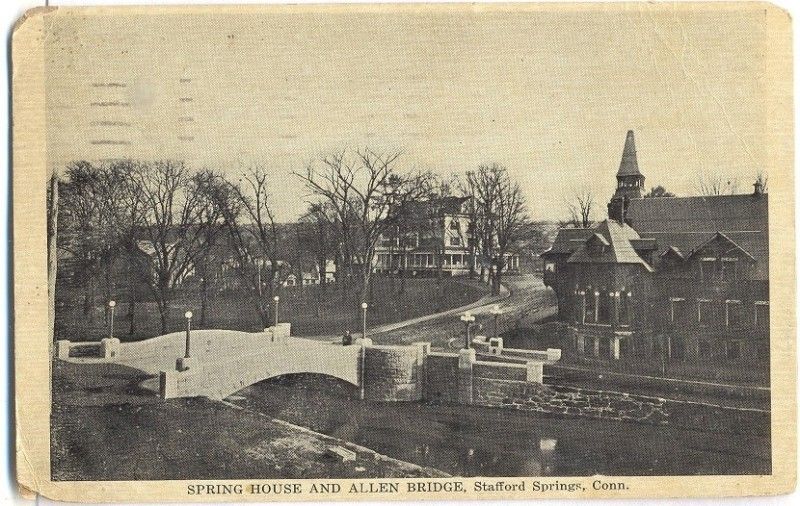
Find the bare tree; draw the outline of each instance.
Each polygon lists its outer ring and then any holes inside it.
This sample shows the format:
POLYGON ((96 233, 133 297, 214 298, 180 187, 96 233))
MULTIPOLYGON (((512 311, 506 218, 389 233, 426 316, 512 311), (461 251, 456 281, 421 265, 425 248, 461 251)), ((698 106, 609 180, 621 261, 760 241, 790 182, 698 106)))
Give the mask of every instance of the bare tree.
POLYGON ((238 183, 227 181, 223 187, 218 189, 216 198, 229 238, 228 245, 234 256, 232 263, 252 300, 258 312, 263 325, 268 326, 272 321, 272 313, 270 309, 273 297, 279 293, 285 266, 281 258, 281 231, 270 205, 270 178, 266 170, 260 166, 253 166, 245 173, 238 183))
POLYGON ((592 210, 595 204, 593 193, 588 189, 575 189, 571 199, 566 202, 569 213, 569 218, 566 223, 572 226, 580 228, 590 228, 592 225, 592 210))
POLYGON ((230 208, 222 205, 225 201, 224 195, 228 192, 227 181, 220 175, 210 170, 204 170, 192 176, 191 185, 191 191, 198 192, 198 222, 201 242, 196 259, 196 270, 200 278, 200 289, 201 307, 199 321, 199 327, 205 327, 207 318, 209 279, 215 272, 212 263, 220 257, 217 253, 218 245, 225 232, 226 212, 234 211, 238 214, 238 207, 230 208))
POLYGON ((141 191, 142 202, 141 231, 146 238, 144 246, 151 258, 151 272, 146 281, 155 300, 160 316, 162 334, 167 332, 171 304, 176 288, 195 272, 197 259, 203 248, 203 231, 201 195, 192 184, 192 179, 183 162, 169 161, 158 161, 151 163, 138 163, 131 174, 134 182, 141 191))
POLYGON ((337 225, 344 263, 349 275, 354 266, 358 266, 360 286, 360 300, 368 301, 376 245, 381 237, 385 236, 391 225, 393 215, 399 212, 409 202, 419 196, 421 187, 416 179, 399 175, 394 168, 400 152, 379 153, 367 148, 350 155, 344 151, 323 158, 321 168, 310 164, 305 174, 296 174, 319 201, 327 203, 333 211, 337 225))
MULTIPOLYGON (((301 217, 299 224, 298 241, 300 249, 312 257, 317 265, 320 279, 319 302, 321 303, 325 296, 327 290, 328 270, 328 262, 334 260, 336 256, 336 234, 334 226, 334 218, 330 212, 330 206, 326 203, 311 203, 305 215, 301 217)), ((316 304, 318 315, 320 310, 320 304, 316 304)))
POLYGON ((61 208, 64 233, 59 236, 59 248, 67 252, 73 260, 76 274, 85 288, 83 310, 88 321, 92 321, 97 285, 101 285, 105 302, 114 297, 116 281, 112 271, 116 261, 125 250, 125 240, 132 228, 128 217, 134 214, 128 198, 131 187, 128 174, 131 163, 124 161, 98 166, 88 162, 82 161, 69 164, 66 169, 66 177, 61 189, 62 204, 61 208))
MULTIPOLYGON (((469 252, 469 278, 474 279, 476 272, 475 268, 478 251, 479 238, 478 231, 480 227, 480 216, 477 201, 477 191, 474 184, 475 180, 473 171, 468 171, 465 178, 455 178, 454 183, 459 195, 466 198, 465 209, 467 222, 467 235, 466 242, 469 252)), ((481 270, 481 275, 483 275, 483 266, 481 270)))
POLYGON ((507 258, 513 253, 516 242, 520 239, 528 220, 524 197, 518 184, 511 180, 506 169, 498 164, 480 166, 478 170, 469 176, 476 191, 477 208, 479 212, 478 228, 483 258, 491 267, 489 274, 493 294, 499 294, 502 275, 507 265, 507 258))
POLYGON ((736 178, 726 178, 719 174, 708 175, 704 174, 700 174, 696 186, 696 190, 700 196, 730 195, 738 193, 739 183, 736 178))

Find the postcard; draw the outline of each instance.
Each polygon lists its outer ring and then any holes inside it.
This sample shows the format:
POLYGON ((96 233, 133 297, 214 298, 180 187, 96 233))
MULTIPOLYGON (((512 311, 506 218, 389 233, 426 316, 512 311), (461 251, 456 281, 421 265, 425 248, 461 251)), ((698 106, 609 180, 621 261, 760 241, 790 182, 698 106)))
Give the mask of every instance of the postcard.
POLYGON ((632 3, 41 8, 26 13, 13 32, 13 256, 17 479, 24 493, 68 501, 258 501, 703 497, 783 494, 794 490, 796 469, 796 366, 792 32, 790 15, 767 3, 632 3))

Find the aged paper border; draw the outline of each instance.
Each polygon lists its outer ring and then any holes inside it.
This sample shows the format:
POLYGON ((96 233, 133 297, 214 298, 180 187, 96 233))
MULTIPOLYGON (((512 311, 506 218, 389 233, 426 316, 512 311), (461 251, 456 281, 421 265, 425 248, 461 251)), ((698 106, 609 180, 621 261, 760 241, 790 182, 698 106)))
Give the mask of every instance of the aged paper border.
MULTIPOLYGON (((765 113, 767 126, 765 137, 770 145, 770 246, 772 458, 772 476, 617 477, 629 487, 624 491, 594 491, 590 486, 595 477, 560 478, 585 485, 586 491, 513 494, 471 492, 475 478, 436 479, 463 482, 468 492, 412 494, 401 492, 397 494, 300 494, 273 497, 279 501, 471 499, 696 497, 782 494, 794 490, 796 479, 796 347, 795 294, 793 92, 791 20, 789 14, 768 3, 752 3, 603 4, 491 4, 284 6, 237 6, 45 8, 33 9, 17 22, 12 38, 13 92, 13 246, 17 471, 21 490, 59 500, 87 502, 148 501, 267 501, 269 497, 254 495, 187 496, 187 481, 59 482, 50 481, 50 346, 47 328, 47 289, 45 203, 46 161, 44 65, 44 16, 66 15, 161 14, 222 14, 232 12, 259 15, 288 11, 367 12, 444 12, 529 11, 624 10, 690 12, 702 9, 734 10, 743 8, 764 10, 769 52, 765 57, 765 77, 771 91, 765 113)), ((337 481, 345 490, 351 483, 430 480, 336 480, 267 480, 271 483, 302 481, 306 490, 313 483, 337 481)), ((193 484, 207 483, 248 485, 264 481, 254 480, 191 480, 193 484)), ((545 483, 555 483, 559 478, 536 478, 545 483)))

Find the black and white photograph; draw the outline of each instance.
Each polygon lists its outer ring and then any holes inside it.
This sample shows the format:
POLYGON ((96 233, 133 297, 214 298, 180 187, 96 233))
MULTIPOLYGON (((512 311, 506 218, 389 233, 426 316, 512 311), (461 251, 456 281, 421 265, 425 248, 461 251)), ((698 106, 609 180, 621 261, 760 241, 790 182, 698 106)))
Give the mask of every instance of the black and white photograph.
MULTIPOLYGON (((774 477, 774 493, 794 487, 794 246, 791 97, 791 67, 775 65, 790 54, 790 22, 779 9, 760 3, 643 5, 326 6, 54 9, 35 16, 40 118, 41 165, 33 178, 15 171, 14 188, 30 188, 31 223, 40 224, 37 257, 15 259, 43 273, 34 279, 18 269, 15 281, 30 285, 41 327, 42 420, 46 442, 42 478, 55 487, 103 487, 102 482, 169 482, 183 500, 248 500, 442 498, 623 497, 672 495, 636 481, 640 477, 760 479, 774 477), (776 425, 792 449, 776 453, 776 425)), ((20 69, 31 55, 15 41, 20 69)), ((715 493, 698 485, 677 495, 715 493)), ((103 500, 109 488, 95 488, 89 497, 103 500)))

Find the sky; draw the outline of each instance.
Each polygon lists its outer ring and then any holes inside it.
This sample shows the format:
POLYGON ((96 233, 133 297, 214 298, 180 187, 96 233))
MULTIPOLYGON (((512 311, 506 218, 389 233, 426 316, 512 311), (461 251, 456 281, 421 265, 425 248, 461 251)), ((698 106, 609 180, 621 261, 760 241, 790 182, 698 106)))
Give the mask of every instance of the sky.
POLYGON ((533 219, 560 219, 566 216, 566 202, 575 191, 590 188, 598 202, 596 218, 602 218, 613 189, 627 130, 635 130, 639 164, 648 186, 661 185, 679 195, 696 194, 700 177, 736 179, 746 193, 758 172, 769 173, 769 153, 765 152, 767 88, 764 76, 765 14, 756 4, 709 8, 684 4, 628 5, 624 10, 607 5, 518 7, 513 12, 497 7, 408 7, 397 11, 366 6, 329 10, 319 7, 199 14, 110 14, 106 9, 80 14, 58 11, 47 19, 46 53, 47 147, 50 166, 58 171, 72 160, 116 158, 183 159, 193 167, 217 169, 234 177, 255 163, 273 174, 272 199, 279 220, 293 220, 303 212, 308 193, 293 172, 301 172, 330 152, 367 147, 379 152, 401 150, 399 170, 430 170, 444 175, 474 169, 481 163, 502 163, 524 190, 533 219))

